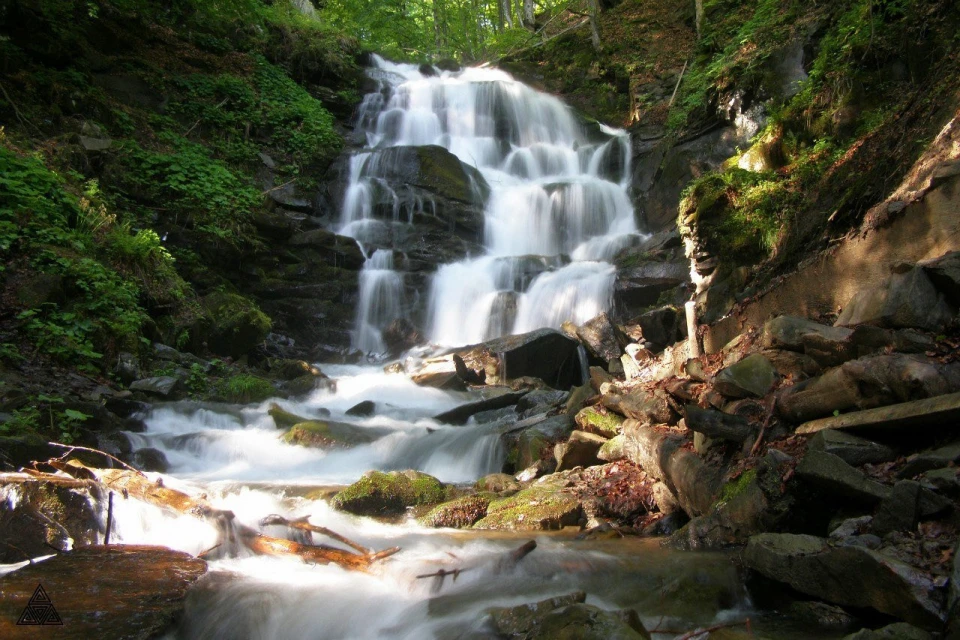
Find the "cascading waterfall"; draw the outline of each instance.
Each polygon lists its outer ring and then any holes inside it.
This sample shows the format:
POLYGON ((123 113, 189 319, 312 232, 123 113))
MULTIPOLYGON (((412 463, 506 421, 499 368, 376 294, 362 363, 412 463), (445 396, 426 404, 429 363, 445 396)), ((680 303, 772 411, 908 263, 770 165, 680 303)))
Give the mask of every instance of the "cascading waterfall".
MULTIPOLYGON (((439 266, 430 283, 425 331, 432 344, 456 346, 543 327, 559 327, 564 321, 583 322, 611 307, 615 270, 608 261, 638 235, 633 210, 627 192, 630 176, 630 147, 627 133, 600 125, 588 127, 558 98, 532 90, 501 70, 473 68, 424 75, 416 65, 394 64, 376 56, 369 74, 379 82, 378 90, 365 96, 355 125, 366 139, 366 149, 352 156, 339 233, 356 238, 361 244, 395 234, 418 213, 434 213, 434 203, 407 199, 400 186, 383 179, 396 168, 384 166, 386 156, 376 153, 385 147, 440 145, 480 172, 490 189, 485 203, 482 239, 486 255, 439 266), (374 210, 378 203, 392 201, 392 214, 374 210)), ((374 261, 376 252, 364 267, 354 346, 367 352, 383 352, 380 332, 388 322, 409 314, 402 303, 403 275, 387 276, 393 268, 374 261)))

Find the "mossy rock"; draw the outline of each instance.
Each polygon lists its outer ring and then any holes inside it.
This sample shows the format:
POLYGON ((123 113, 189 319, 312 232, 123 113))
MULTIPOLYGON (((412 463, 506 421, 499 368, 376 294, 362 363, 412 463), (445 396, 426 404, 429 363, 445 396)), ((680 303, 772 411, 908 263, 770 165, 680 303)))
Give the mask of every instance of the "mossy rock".
POLYGON ((584 431, 608 438, 613 438, 619 434, 624 418, 617 414, 605 411, 595 406, 583 408, 576 416, 575 420, 580 429, 584 431))
POLYGON ((572 494, 549 487, 534 486, 507 498, 491 502, 488 507, 486 516, 474 525, 474 529, 519 530, 558 530, 564 527, 578 524, 582 514, 581 502, 572 494))
POLYGON ((418 521, 425 526, 439 528, 468 528, 487 515, 487 510, 491 497, 477 494, 463 497, 443 503, 435 507, 418 521))
POLYGON ((209 349, 218 355, 239 358, 251 351, 264 340, 272 325, 271 319, 259 309, 255 303, 244 297, 236 294, 216 292, 206 296, 202 302, 207 316, 201 323, 200 331, 202 340, 206 342, 209 349))
POLYGON ((217 385, 215 395, 225 401, 232 403, 246 403, 261 402, 267 399, 278 395, 278 391, 268 380, 249 374, 238 374, 223 380, 217 385))
MULTIPOLYGON (((370 431, 350 424, 321 420, 306 420, 293 425, 283 436, 283 441, 287 443, 310 447, 326 449, 331 448, 344 448, 372 442, 379 434, 370 431)), ((295 417, 291 414, 287 415, 295 417)))
POLYGON ((407 507, 439 503, 446 498, 446 492, 441 482, 433 476, 412 470, 385 473, 377 471, 368 472, 359 480, 337 494, 332 501, 332 505, 337 509, 359 515, 376 516, 391 516, 403 513, 407 507))
POLYGON ((271 403, 268 413, 274 421, 276 428, 281 429, 288 429, 298 424, 309 422, 309 419, 287 411, 275 403, 271 403))
POLYGON ((478 479, 474 486, 477 491, 484 491, 496 493, 513 492, 520 490, 521 486, 512 475, 501 473, 493 473, 478 479))

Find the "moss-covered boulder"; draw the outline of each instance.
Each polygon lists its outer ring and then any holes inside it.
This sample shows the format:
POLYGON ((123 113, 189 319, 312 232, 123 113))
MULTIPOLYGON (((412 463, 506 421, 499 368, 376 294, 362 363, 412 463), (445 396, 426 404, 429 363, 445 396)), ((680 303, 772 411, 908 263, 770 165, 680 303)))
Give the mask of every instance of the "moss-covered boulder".
POLYGON ((612 438, 618 435, 622 424, 624 420, 623 416, 605 410, 603 407, 591 406, 583 409, 576 415, 575 420, 580 430, 607 438, 612 438))
POLYGON ((326 449, 335 448, 346 448, 371 442, 382 434, 350 424, 323 420, 307 420, 293 425, 283 436, 284 442, 303 446, 326 449))
POLYGON ((260 310, 254 302, 240 295, 230 293, 216 292, 206 296, 202 302, 206 315, 199 328, 201 340, 206 342, 210 350, 218 355, 238 358, 248 353, 265 339, 272 326, 270 318, 260 310))
POLYGON ((481 495, 477 494, 463 497, 443 503, 435 507, 418 521, 425 526, 440 528, 465 528, 470 527, 486 515, 490 499, 489 495, 481 495))
POLYGON ((288 429, 298 424, 311 421, 309 419, 287 411, 279 405, 275 403, 271 403, 268 412, 275 424, 276 428, 281 429, 288 429))
POLYGON ((439 503, 446 498, 446 492, 443 485, 437 478, 417 471, 408 470, 385 473, 377 471, 368 472, 359 480, 337 494, 332 501, 332 505, 337 509, 359 515, 378 516, 389 516, 401 514, 407 507, 439 503))
POLYGON ((214 397, 223 401, 231 403, 248 403, 261 402, 269 398, 280 395, 277 388, 266 379, 251 374, 241 373, 222 380, 215 386, 214 397))
POLYGON ((493 473, 478 479, 474 486, 477 491, 484 491, 496 493, 502 493, 510 491, 514 492, 520 490, 521 486, 512 475, 501 473, 493 473))
POLYGON ((536 486, 524 490, 512 496, 491 502, 488 507, 486 516, 475 524, 473 529, 520 530, 557 530, 566 526, 577 525, 583 513, 581 503, 573 494, 550 487, 536 486))

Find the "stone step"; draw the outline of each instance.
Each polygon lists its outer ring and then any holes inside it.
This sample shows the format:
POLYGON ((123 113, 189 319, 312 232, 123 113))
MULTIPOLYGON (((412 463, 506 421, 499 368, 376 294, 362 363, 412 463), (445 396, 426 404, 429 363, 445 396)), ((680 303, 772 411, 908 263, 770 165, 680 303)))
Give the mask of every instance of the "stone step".
POLYGON ((910 428, 922 425, 931 426, 954 424, 960 419, 960 392, 924 399, 860 411, 809 421, 803 424, 796 430, 796 434, 812 434, 825 429, 864 429, 893 430, 903 428, 910 428))

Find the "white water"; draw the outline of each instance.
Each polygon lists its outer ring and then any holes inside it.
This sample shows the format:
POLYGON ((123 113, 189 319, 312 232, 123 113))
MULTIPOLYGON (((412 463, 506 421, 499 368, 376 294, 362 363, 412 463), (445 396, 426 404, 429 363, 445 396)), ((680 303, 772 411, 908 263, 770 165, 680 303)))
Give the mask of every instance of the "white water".
MULTIPOLYGON (((349 183, 342 208, 340 232, 366 242, 395 232, 397 225, 411 224, 415 213, 435 213, 435 202, 409 199, 403 185, 389 184, 382 177, 388 175, 379 148, 406 145, 440 145, 456 155, 463 163, 477 168, 491 190, 484 206, 483 245, 488 255, 440 266, 431 281, 424 329, 432 344, 457 346, 543 327, 558 327, 567 320, 580 324, 612 306, 614 271, 608 261, 638 234, 628 193, 630 170, 630 138, 625 132, 600 125, 592 135, 560 99, 531 89, 500 70, 472 68, 424 77, 416 65, 395 64, 374 56, 375 66, 369 74, 379 82, 379 89, 365 97, 358 114, 357 129, 366 136, 367 149, 351 157, 349 183), (514 278, 518 257, 539 259, 543 267, 531 278, 514 278), (388 193, 394 204, 389 219, 374 211, 374 193, 388 193)), ((394 319, 414 315, 403 302, 403 275, 375 260, 375 253, 364 267, 353 346, 366 352, 383 353, 381 330, 394 319)))

